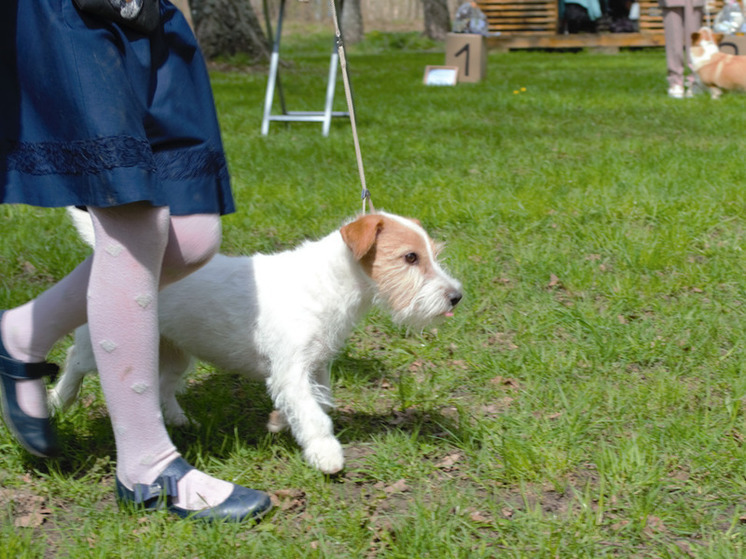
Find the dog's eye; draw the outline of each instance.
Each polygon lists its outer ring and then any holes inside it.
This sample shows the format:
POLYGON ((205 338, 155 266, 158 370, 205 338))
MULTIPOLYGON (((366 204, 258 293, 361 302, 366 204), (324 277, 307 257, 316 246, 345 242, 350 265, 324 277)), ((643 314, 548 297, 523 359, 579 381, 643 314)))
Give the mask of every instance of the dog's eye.
POLYGON ((415 252, 411 252, 407 254, 406 253, 405 257, 405 261, 409 264, 416 264, 418 261, 418 256, 415 252))

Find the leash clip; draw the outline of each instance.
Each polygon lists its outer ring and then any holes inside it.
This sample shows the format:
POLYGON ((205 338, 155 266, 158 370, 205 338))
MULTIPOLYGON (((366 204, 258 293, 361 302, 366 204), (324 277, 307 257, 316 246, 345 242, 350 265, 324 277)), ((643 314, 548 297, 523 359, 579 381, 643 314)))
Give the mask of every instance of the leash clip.
POLYGON ((372 202, 370 191, 365 187, 363 187, 361 196, 362 204, 362 211, 364 215, 366 212, 366 201, 370 208, 370 212, 375 214, 375 209, 372 202))

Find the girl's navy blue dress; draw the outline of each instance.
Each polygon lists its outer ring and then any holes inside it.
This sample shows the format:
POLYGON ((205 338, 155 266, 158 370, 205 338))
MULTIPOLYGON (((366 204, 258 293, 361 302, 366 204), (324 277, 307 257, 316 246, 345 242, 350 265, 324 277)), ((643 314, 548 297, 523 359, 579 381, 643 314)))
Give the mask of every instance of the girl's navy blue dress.
POLYGON ((148 37, 113 23, 78 12, 72 0, 0 0, 0 202, 29 204, 44 207, 79 206, 108 207, 144 200, 156 206, 169 206, 173 215, 204 213, 230 213, 234 209, 225 159, 208 74, 193 33, 179 11, 166 0, 160 0, 162 26, 148 37))

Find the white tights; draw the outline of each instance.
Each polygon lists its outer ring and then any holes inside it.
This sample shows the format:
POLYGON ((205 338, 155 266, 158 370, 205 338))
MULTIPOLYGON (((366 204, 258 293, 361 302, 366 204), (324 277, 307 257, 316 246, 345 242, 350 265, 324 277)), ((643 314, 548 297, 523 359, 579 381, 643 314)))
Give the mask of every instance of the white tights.
MULTIPOLYGON (((42 362, 55 342, 70 331, 88 321, 102 387, 111 419, 117 447, 117 477, 130 490, 136 483, 151 484, 178 454, 166 430, 160 408, 158 373, 158 337, 157 290, 183 277, 206 263, 218 249, 221 235, 218 215, 170 216, 168 208, 137 203, 106 209, 89 208, 94 225, 96 242, 93 255, 57 284, 32 301, 5 313, 0 328, 3 342, 11 357, 24 362, 42 362)), ((232 485, 193 469, 179 483, 179 497, 175 505, 190 510, 198 510, 220 504, 232 492, 232 485)), ((43 381, 31 380, 17 383, 18 403, 26 414, 36 417, 48 417, 43 381)))

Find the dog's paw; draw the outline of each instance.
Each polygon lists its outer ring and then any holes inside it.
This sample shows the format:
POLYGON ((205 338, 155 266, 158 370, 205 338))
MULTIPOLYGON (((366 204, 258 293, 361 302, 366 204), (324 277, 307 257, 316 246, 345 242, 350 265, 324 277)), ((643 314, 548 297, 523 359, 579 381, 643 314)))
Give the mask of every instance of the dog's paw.
POLYGON ((56 386, 48 390, 47 396, 48 404, 50 411, 53 415, 64 411, 71 407, 77 397, 77 391, 72 394, 65 394, 56 386))
POLYGON ((313 441, 306 446, 303 453, 306 461, 312 466, 327 474, 334 474, 342 470, 344 466, 344 459, 343 450, 341 445, 335 437, 325 437, 313 441))
POLYGON ((190 426, 195 427, 199 427, 199 423, 189 418, 183 410, 177 405, 176 407, 164 406, 164 419, 166 424, 173 427, 186 427, 190 426))
POLYGON ((47 399, 49 411, 53 416, 60 412, 64 411, 65 407, 60 396, 56 390, 53 388, 47 391, 47 399))
POLYGON ((275 410, 271 412, 268 420, 267 427, 268 431, 272 433, 279 433, 287 429, 289 425, 285 416, 280 410, 275 410))
POLYGON ((193 424, 194 423, 183 413, 178 415, 164 416, 165 421, 167 425, 174 427, 185 427, 193 424))

